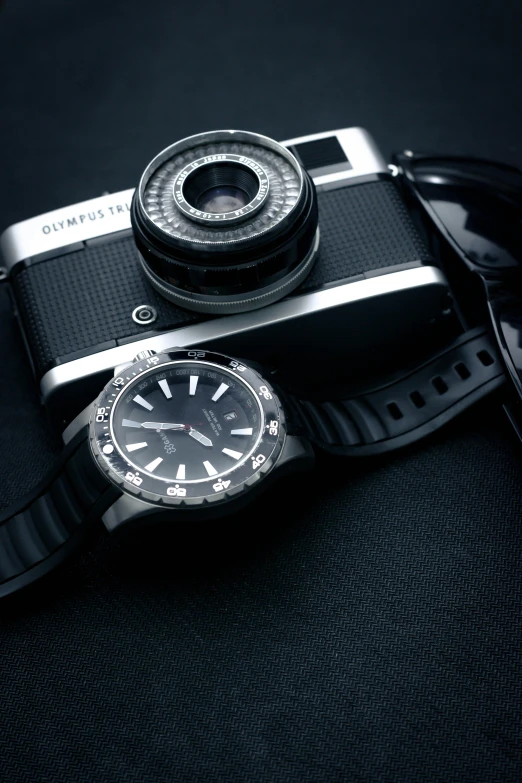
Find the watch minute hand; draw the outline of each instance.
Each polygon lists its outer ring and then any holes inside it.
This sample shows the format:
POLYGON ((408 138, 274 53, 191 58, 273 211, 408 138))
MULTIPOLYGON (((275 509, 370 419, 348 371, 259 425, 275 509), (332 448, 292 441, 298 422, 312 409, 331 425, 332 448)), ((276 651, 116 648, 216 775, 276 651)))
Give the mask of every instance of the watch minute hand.
POLYGON ((186 425, 182 424, 174 423, 150 422, 148 421, 146 422, 142 422, 141 425, 142 428, 159 430, 182 430, 186 429, 186 425))

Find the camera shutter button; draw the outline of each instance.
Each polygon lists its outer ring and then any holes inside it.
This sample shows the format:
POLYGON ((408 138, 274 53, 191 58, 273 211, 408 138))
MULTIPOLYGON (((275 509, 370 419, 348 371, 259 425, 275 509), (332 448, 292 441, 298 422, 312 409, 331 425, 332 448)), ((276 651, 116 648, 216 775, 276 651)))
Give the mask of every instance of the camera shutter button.
POLYGON ((147 349, 137 354, 133 361, 133 363, 138 362, 147 358, 149 358, 155 355, 156 353, 157 352, 151 349, 147 349))

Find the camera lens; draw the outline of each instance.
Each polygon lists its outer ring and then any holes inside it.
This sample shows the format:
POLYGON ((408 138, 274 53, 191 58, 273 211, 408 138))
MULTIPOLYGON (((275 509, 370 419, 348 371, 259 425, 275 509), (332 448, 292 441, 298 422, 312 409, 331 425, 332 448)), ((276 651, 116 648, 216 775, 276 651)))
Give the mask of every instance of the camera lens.
POLYGON ((295 288, 309 272, 317 254, 319 238, 316 192, 312 180, 289 151, 277 142, 260 135, 243 131, 215 131, 190 137, 173 144, 154 158, 145 171, 133 198, 131 217, 136 243, 141 255, 144 272, 159 292, 182 307, 202 312, 233 313, 257 308, 279 299, 295 288))
POLYGON ((199 210, 220 214, 239 209, 245 206, 249 201, 247 193, 243 190, 237 187, 229 186, 215 186, 206 190, 197 198, 196 205, 199 210))
POLYGON ((184 196, 187 203, 198 211, 222 214, 239 210, 252 201, 259 192, 259 178, 245 166, 237 163, 227 162, 218 162, 204 165, 197 168, 188 175, 183 184, 184 196))

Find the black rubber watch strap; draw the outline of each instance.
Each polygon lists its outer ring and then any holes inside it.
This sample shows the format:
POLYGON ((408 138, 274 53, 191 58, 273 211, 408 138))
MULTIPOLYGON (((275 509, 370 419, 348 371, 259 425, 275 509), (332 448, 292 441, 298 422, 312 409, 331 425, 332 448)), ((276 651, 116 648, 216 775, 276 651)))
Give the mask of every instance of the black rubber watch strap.
POLYGON ((98 519, 119 494, 117 488, 110 484, 97 468, 91 455, 87 438, 88 428, 84 430, 66 447, 52 473, 34 490, 24 498, 23 506, 11 507, 0 514, 0 597, 17 591, 36 580, 54 568, 68 556, 82 540, 91 522, 98 519))
POLYGON ((345 456, 360 456, 381 454, 412 443, 435 431, 468 407, 503 384, 505 380, 504 369, 487 327, 467 331, 445 349, 419 367, 387 384, 349 398, 335 401, 308 401, 283 393, 282 398, 290 419, 299 431, 323 449, 345 456))

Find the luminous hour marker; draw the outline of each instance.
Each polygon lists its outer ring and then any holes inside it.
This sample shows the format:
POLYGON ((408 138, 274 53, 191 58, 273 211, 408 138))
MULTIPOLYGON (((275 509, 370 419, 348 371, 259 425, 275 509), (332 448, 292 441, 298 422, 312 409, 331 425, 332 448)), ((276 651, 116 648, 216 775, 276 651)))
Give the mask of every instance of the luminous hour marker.
POLYGON ((209 461, 204 461, 203 464, 209 476, 211 476, 216 475, 218 471, 215 469, 209 461))
POLYGON ((164 394, 167 399, 171 399, 172 398, 172 394, 167 381, 166 379, 161 379, 163 380, 158 381, 158 383, 164 394))
POLYGON ((153 410, 153 406, 142 397, 140 395, 136 395, 133 399, 138 404, 148 410, 153 410))
POLYGON ((122 421, 122 426, 140 428, 141 424, 138 422, 132 420, 124 419, 122 421))
POLYGON ((130 452, 144 448, 148 446, 148 442, 139 442, 132 444, 126 445, 126 449, 130 452))
POLYGON ((176 480, 185 480, 185 466, 184 464, 180 464, 177 471, 176 476, 176 480))
POLYGON ((243 428, 241 429, 235 429, 231 430, 231 435, 252 435, 253 431, 253 428, 243 428))
POLYGON ((229 385, 222 383, 212 397, 212 401, 216 402, 228 389, 229 385))
POLYGON ((243 453, 235 451, 231 449, 225 448, 223 448, 222 451, 225 454, 235 459, 240 459, 243 455, 243 453))
POLYGON ((199 376, 190 376, 189 390, 189 394, 190 396, 194 396, 196 394, 196 390, 199 378, 199 376))
POLYGON ((163 460, 163 458, 159 457, 158 457, 143 468, 147 471, 152 472, 156 469, 163 460))

